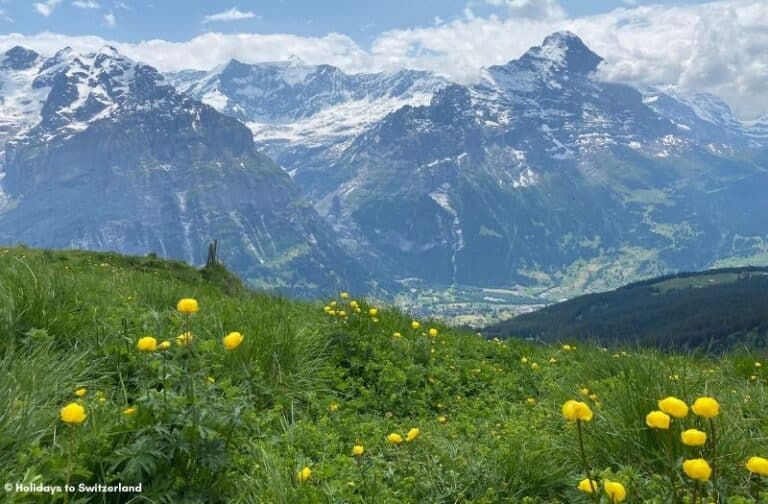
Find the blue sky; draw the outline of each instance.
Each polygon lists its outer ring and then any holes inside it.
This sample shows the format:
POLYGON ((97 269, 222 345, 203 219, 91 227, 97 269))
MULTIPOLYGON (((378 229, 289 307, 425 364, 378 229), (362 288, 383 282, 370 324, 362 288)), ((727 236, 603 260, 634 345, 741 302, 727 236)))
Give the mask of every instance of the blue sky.
MULTIPOLYGON (((320 36, 333 32, 344 33, 362 46, 367 46, 380 34, 389 30, 433 25, 436 20, 450 21, 465 17, 469 8, 476 16, 505 15, 507 8, 504 0, 491 1, 477 0, 336 0, 330 1, 308 0, 272 0, 228 2, 205 0, 0 0, 5 20, 1 25, 0 32, 11 31, 29 35, 44 31, 73 35, 97 35, 129 42, 158 38, 173 41, 186 40, 207 31, 227 33, 244 32, 275 33, 290 33, 311 36, 320 36), (206 18, 220 14, 218 18, 205 22, 206 18)), ((581 17, 610 11, 616 8, 636 6, 644 3, 669 4, 703 3, 699 0, 644 2, 640 0, 563 0, 560 5, 569 17, 581 17)))
POLYGON ((348 72, 390 71, 405 68, 425 69, 462 83, 479 79, 484 67, 514 60, 553 31, 571 30, 604 59, 597 78, 636 85, 668 86, 685 93, 708 91, 725 99, 739 118, 751 119, 768 113, 768 0, 292 0, 0 0, 0 52, 19 44, 49 55, 66 46, 86 52, 110 43, 124 54, 168 72, 189 68, 208 70, 235 58, 248 63, 284 60, 295 54, 309 64, 332 64, 348 72))

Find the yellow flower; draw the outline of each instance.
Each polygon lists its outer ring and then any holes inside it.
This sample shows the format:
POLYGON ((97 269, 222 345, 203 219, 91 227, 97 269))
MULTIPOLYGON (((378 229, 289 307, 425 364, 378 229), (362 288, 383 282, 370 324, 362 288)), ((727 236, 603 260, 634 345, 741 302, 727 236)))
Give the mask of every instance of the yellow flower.
POLYGON ((598 402, 598 397, 597 395, 593 393, 594 394, 590 394, 589 397, 592 401, 597 402, 598 402))
POLYGON ((761 457, 754 456, 749 458, 745 465, 745 466, 750 472, 764 476, 768 476, 768 459, 761 457))
POLYGON ((329 411, 334 412, 338 411, 339 407, 339 404, 335 402, 334 402, 329 405, 329 411))
POLYGON ((686 417, 689 409, 685 402, 675 397, 670 396, 658 401, 658 405, 660 410, 678 419, 686 417))
POLYGON ((707 435, 705 432, 695 429, 689 429, 681 432, 681 440, 684 445, 691 446, 702 446, 706 443, 707 435))
POLYGON ((83 387, 79 387, 81 388, 77 388, 74 392, 74 395, 81 398, 85 396, 87 393, 87 388, 83 387))
POLYGON ((568 344, 565 344, 561 346, 564 351, 570 351, 574 348, 572 346, 568 344))
POLYGON ((331 307, 327 305, 323 307, 323 310, 325 313, 329 313, 331 311, 331 307))
POLYGON ((157 341, 154 337, 150 336, 146 336, 139 339, 136 346, 139 351, 146 352, 154 352, 157 348, 157 341))
POLYGON ((420 434, 420 429, 418 428, 413 428, 408 431, 408 432, 406 436, 406 441, 411 442, 409 441, 414 441, 420 434))
POLYGON ((612 503, 620 503, 626 499, 626 489, 621 483, 613 481, 606 479, 604 482, 604 490, 611 500, 612 503))
POLYGON ((555 358, 550 358, 549 361, 550 364, 553 364, 557 362, 555 358))
POLYGON ((696 399, 691 408, 696 415, 705 418, 714 418, 720 413, 720 405, 714 398, 708 397, 701 397, 696 399))
POLYGON ((579 490, 585 493, 591 494, 599 487, 596 481, 585 478, 580 481, 578 485, 579 490))
POLYGON ((345 317, 347 316, 346 311, 342 310, 338 311, 338 316, 341 317, 345 317))
POLYGON ((354 456, 359 457, 363 455, 365 450, 363 446, 361 445, 355 445, 353 448, 352 453, 354 456))
POLYGON ((528 358, 526 357, 522 357, 520 360, 521 363, 526 364, 528 363, 528 358))
POLYGON ((81 405, 73 402, 66 405, 60 411, 60 418, 62 422, 73 425, 74 424, 80 424, 84 422, 86 418, 85 408, 81 405))
POLYGON ((428 332, 429 336, 432 337, 436 337, 438 334, 438 329, 434 328, 430 328, 428 332))
POLYGON ((297 480, 300 482, 305 482, 310 479, 310 478, 312 474, 312 470, 308 467, 305 467, 298 471, 297 476, 297 480))
POLYGON ((166 350, 170 348, 171 346, 171 345, 170 341, 166 341, 168 340, 162 342, 158 345, 158 349, 162 350, 166 350))
POLYGON ((127 416, 131 416, 135 414, 137 410, 137 408, 133 406, 131 407, 125 408, 122 412, 123 415, 127 416))
POLYGON ((208 377, 207 378, 207 382, 212 385, 215 384, 215 378, 211 376, 210 376, 208 377))
POLYGON ((337 302, 336 301, 332 301, 332 302, 328 304, 333 308, 337 306, 337 302))
POLYGON ((340 294, 340 298, 343 299, 348 299, 349 295, 347 292, 343 292, 341 293, 340 294))
POLYGON ((402 338, 402 336, 400 332, 394 332, 393 335, 394 338, 398 339, 402 338))
POLYGON ((667 430, 670 428, 671 419, 669 415, 661 411, 652 411, 646 415, 646 423, 649 427, 658 429, 667 430))
POLYGON ((446 423, 448 419, 447 418, 447 417, 442 415, 437 418, 437 421, 442 424, 446 423))
POLYGON ((419 329, 420 325, 420 323, 419 322, 414 320, 414 321, 411 322, 411 327, 414 331, 415 330, 419 329))
POLYGON ((177 310, 182 313, 189 314, 193 314, 199 312, 199 306, 197 300, 192 298, 185 298, 178 301, 177 306, 177 310))
POLYGON ((370 316, 375 317, 378 313, 378 309, 376 308, 371 308, 368 313, 369 313, 370 316))
POLYGON ((396 433, 392 433, 387 436, 387 441, 391 444, 400 444, 403 440, 402 436, 396 433))
POLYGON ((578 420, 583 421, 591 421, 593 417, 593 413, 590 407, 586 403, 573 400, 567 400, 562 407, 562 413, 565 418, 570 421, 574 421, 578 420))
POLYGON ((755 362, 754 365, 755 367, 759 368, 763 365, 759 362, 755 362))
POLYGON ((585 387, 580 389, 580 394, 583 396, 589 396, 589 389, 585 387))
POLYGON ((223 338, 223 343, 224 347, 228 350, 233 350, 240 346, 244 338, 242 334, 238 332, 231 332, 223 338))
POLYGON ((178 346, 185 346, 190 343, 193 339, 194 338, 192 333, 190 332, 186 332, 176 337, 176 342, 178 346))
POLYGON ((355 300, 353 300, 349 303, 351 308, 357 309, 359 306, 358 302, 355 300))
POLYGON ((688 477, 700 481, 708 481, 711 476, 712 470, 710 466, 706 460, 700 458, 694 459, 685 460, 682 465, 683 470, 688 477))
POLYGON ((534 405, 536 403, 536 399, 532 397, 528 397, 526 400, 527 404, 532 405, 534 405))
POLYGON ((539 365, 535 362, 531 364, 531 368, 534 370, 538 369, 539 365))

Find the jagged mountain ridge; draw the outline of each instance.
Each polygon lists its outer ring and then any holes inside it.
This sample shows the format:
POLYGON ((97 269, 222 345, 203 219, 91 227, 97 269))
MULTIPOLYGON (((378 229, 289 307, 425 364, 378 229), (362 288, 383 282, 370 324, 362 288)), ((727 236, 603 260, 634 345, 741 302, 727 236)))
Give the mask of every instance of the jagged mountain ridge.
POLYGON ((125 253, 156 253, 201 264, 209 240, 220 238, 225 261, 254 285, 279 288, 295 294, 314 295, 354 282, 365 286, 369 276, 336 243, 332 233, 306 202, 286 173, 256 149, 251 133, 243 124, 178 91, 155 69, 122 56, 107 46, 93 53, 79 54, 68 48, 47 59, 18 47, 4 54, 0 92, 5 107, 24 112, 12 115, 5 144, 0 215, 0 239, 6 243, 24 243, 35 246, 116 250, 125 253), (6 82, 13 82, 13 94, 6 93, 6 82), (34 99, 17 99, 25 93, 34 99))
MULTIPOLYGON (((301 160, 313 176, 303 176, 287 167, 321 214, 332 224, 344 246, 369 264, 379 265, 379 273, 400 278, 414 278, 440 285, 510 286, 535 284, 552 287, 554 297, 563 294, 557 288, 566 281, 579 289, 612 287, 640 277, 707 266, 728 259, 748 261, 767 252, 768 231, 753 217, 764 209, 765 142, 758 127, 737 122, 725 103, 708 94, 686 97, 670 89, 636 88, 597 80, 594 73, 603 60, 572 33, 555 33, 518 59, 485 70, 480 82, 469 86, 448 83, 434 90, 428 104, 405 104, 340 143, 326 138, 311 150, 303 148, 301 160)), ((287 138, 269 147, 277 159, 291 159, 303 141, 287 138)))
POLYGON ((253 132, 257 145, 286 169, 308 194, 318 196, 328 189, 327 166, 335 161, 356 136, 367 130, 387 115, 407 105, 426 105, 436 91, 448 84, 446 80, 428 72, 411 70, 380 73, 347 74, 332 65, 308 65, 296 57, 288 61, 247 64, 234 60, 209 72, 184 71, 167 75, 169 80, 184 92, 247 124, 253 132))

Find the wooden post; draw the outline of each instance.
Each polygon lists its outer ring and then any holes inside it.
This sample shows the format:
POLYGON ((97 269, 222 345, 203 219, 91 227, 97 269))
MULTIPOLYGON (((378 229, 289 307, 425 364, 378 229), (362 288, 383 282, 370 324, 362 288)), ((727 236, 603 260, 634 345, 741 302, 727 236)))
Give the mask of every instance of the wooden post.
POLYGON ((217 256, 218 240, 214 239, 209 245, 208 250, 208 255, 206 265, 208 267, 215 265, 217 262, 217 256))

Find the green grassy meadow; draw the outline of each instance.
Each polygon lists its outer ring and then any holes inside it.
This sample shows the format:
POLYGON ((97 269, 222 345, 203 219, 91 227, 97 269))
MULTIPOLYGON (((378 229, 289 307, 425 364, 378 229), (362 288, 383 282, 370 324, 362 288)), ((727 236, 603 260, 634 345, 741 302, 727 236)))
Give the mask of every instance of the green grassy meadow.
POLYGON ((491 340, 426 319, 415 329, 408 315, 386 306, 371 306, 354 294, 307 304, 250 292, 222 267, 199 271, 178 262, 97 253, 44 251, 17 248, 0 250, 0 483, 59 485, 142 485, 142 492, 3 492, 0 502, 176 503, 181 502, 289 503, 611 503, 602 486, 607 479, 622 484, 628 503, 707 502, 768 502, 768 480, 744 468, 749 456, 768 456, 768 362, 765 356, 738 349, 726 355, 665 354, 653 349, 601 348, 564 341, 545 346, 520 340, 491 340), (716 398, 722 410, 712 421, 693 414, 672 421, 670 430, 649 428, 645 416, 667 395, 692 403, 700 395, 716 398), (715 469, 707 481, 697 483, 682 471, 683 461, 702 457, 715 469), (582 401, 594 414, 590 421, 567 421, 560 408, 568 400, 582 401), (682 445, 680 431, 694 427, 708 433, 704 447, 682 445), (83 407, 84 422, 66 423, 60 411, 71 402, 83 407), (200 311, 191 315, 175 309, 181 298, 196 298, 200 311), (577 489, 587 470, 600 487, 594 495, 577 489), (242 345, 225 349, 223 336, 235 331, 243 335, 242 345), (152 335, 159 348, 140 352, 137 341, 152 335), (390 443, 392 433, 402 436, 401 443, 390 443), (192 333, 188 343, 177 336, 192 333))

